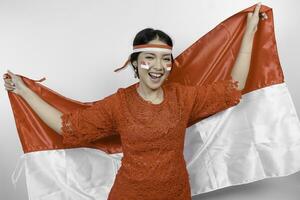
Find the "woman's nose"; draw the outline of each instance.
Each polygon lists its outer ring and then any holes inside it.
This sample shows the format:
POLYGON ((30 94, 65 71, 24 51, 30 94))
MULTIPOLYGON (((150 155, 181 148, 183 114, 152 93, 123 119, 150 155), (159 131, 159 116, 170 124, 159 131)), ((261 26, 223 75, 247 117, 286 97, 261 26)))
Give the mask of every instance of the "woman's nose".
POLYGON ((157 70, 163 70, 163 65, 159 59, 157 59, 155 63, 153 68, 157 70))

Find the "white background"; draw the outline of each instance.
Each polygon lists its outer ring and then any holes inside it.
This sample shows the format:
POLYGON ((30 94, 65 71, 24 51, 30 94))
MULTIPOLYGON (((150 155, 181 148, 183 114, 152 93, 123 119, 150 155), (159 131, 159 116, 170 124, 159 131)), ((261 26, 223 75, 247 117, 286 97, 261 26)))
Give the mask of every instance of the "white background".
MULTIPOLYGON (((45 76, 47 80, 41 83, 67 97, 82 101, 94 101, 115 92, 119 87, 126 87, 139 80, 134 79, 132 69, 128 68, 118 73, 112 71, 121 66, 131 51, 133 38, 138 31, 147 27, 163 30, 174 39, 174 55, 176 56, 186 48, 221 22, 232 15, 256 3, 254 0, 228 0, 224 1, 216 0, 121 0, 84 0, 0 0, 0 70, 1 76, 8 69, 15 73, 23 75, 33 79, 39 79, 45 76)), ((300 58, 299 54, 300 16, 300 3, 296 0, 278 1, 274 0, 266 0, 261 2, 273 9, 276 39, 281 63, 287 83, 298 113, 300 109, 299 76, 299 68, 300 58)), ((0 159, 0 199, 7 200, 27 200, 27 193, 24 175, 22 175, 15 190, 11 182, 10 177, 19 157, 23 155, 7 93, 4 87, 0 92, 0 159)), ((299 199, 300 193, 300 172, 288 177, 263 180, 245 185, 226 188, 194 197, 193 199, 222 200, 281 199, 290 200, 299 199)))

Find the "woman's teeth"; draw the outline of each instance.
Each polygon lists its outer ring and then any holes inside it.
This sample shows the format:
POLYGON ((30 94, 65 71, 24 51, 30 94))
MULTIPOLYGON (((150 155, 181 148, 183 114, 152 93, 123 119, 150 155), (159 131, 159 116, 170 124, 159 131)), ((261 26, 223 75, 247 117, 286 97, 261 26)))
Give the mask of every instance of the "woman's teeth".
POLYGON ((151 78, 156 79, 161 77, 162 75, 163 74, 152 73, 148 73, 151 78))
POLYGON ((158 73, 160 74, 154 73, 148 73, 151 81, 155 83, 159 83, 161 81, 161 77, 164 75, 162 74, 158 73))

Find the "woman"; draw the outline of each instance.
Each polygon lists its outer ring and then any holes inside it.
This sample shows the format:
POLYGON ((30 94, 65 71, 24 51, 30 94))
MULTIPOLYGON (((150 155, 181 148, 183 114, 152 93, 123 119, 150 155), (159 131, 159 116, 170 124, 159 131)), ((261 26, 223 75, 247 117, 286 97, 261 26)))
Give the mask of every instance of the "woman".
MULTIPOLYGON (((21 96, 48 126, 63 136, 64 142, 69 144, 88 143, 112 134, 120 134, 124 156, 122 160, 122 164, 116 176, 115 181, 108 198, 112 200, 117 199, 191 199, 188 176, 183 155, 184 133, 187 126, 205 117, 230 107, 238 103, 247 78, 250 62, 253 38, 257 28, 260 4, 257 4, 254 13, 248 13, 247 25, 238 56, 231 73, 233 79, 225 80, 202 86, 184 86, 176 83, 168 84, 163 84, 171 71, 173 59, 171 50, 173 45, 171 38, 162 31, 150 29, 144 29, 137 34, 133 42, 134 50, 130 58, 131 63, 137 76, 141 81, 127 88, 121 88, 115 93, 98 101, 91 107, 66 113, 62 113, 44 101, 39 97, 24 84, 21 78, 10 72, 8 77, 4 76, 6 89, 21 96)), ((266 14, 262 14, 263 20, 267 18, 266 14)))

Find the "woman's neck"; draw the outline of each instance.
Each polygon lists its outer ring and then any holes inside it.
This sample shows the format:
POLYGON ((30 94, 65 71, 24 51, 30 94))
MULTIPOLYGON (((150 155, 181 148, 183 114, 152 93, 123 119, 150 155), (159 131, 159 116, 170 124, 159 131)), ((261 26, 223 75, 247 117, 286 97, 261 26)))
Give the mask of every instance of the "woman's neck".
POLYGON ((138 85, 137 90, 140 95, 143 98, 148 101, 155 102, 153 103, 162 102, 163 100, 163 92, 162 87, 160 87, 154 90, 148 87, 141 82, 139 82, 138 85))

